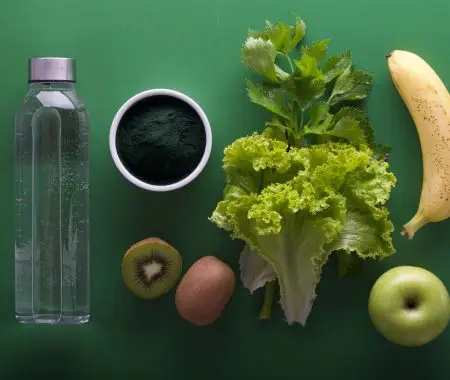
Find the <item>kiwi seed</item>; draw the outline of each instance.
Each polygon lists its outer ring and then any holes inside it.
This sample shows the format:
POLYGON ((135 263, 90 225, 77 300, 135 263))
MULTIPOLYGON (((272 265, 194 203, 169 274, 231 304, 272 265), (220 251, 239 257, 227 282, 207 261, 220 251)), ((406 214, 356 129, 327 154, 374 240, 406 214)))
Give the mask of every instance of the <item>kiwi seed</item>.
POLYGON ((143 299, 154 299, 168 292, 174 287, 181 276, 182 268, 182 259, 180 253, 168 243, 158 238, 149 238, 135 244, 127 250, 123 258, 122 265, 122 276, 126 285, 134 294, 143 299))

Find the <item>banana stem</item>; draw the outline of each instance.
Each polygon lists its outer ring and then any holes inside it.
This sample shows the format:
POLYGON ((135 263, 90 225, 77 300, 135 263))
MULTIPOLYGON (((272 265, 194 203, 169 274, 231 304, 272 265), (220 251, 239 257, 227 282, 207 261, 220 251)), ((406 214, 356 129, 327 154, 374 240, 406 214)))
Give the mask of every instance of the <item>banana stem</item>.
POLYGON ((418 213, 406 224, 403 227, 403 231, 402 229, 401 235, 406 237, 407 239, 411 240, 415 237, 414 236, 422 227, 428 223, 427 219, 426 219, 422 213, 418 213))

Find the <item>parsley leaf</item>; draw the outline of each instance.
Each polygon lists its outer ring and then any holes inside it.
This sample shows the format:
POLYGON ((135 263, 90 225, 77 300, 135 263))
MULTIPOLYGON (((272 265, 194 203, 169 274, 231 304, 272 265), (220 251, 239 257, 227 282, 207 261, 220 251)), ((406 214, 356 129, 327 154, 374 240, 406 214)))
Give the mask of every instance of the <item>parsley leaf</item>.
POLYGON ((318 67, 318 62, 316 58, 312 55, 307 52, 303 52, 301 59, 295 61, 296 66, 304 77, 311 77, 319 80, 323 80, 324 78, 322 71, 318 67))
POLYGON ((275 70, 277 79, 282 82, 290 79, 290 75, 283 70, 277 65, 275 65, 275 70))
POLYGON ((307 77, 303 76, 294 76, 292 80, 288 82, 286 86, 293 97, 303 112, 307 110, 314 102, 324 94, 325 90, 325 84, 320 78, 316 78, 312 76, 307 77))
POLYGON ((351 118, 357 121, 359 129, 362 131, 365 137, 365 141, 370 145, 374 142, 374 133, 372 124, 368 118, 367 114, 364 110, 354 107, 342 107, 337 113, 335 117, 337 120, 347 117, 347 118, 351 118))
POLYGON ((349 51, 337 56, 329 57, 325 63, 323 70, 326 83, 331 82, 331 81, 340 75, 347 69, 352 65, 352 59, 351 54, 349 51))
POLYGON ((276 48, 271 41, 266 41, 260 38, 249 37, 243 47, 243 59, 246 66, 257 74, 262 76, 272 81, 276 81, 275 60, 276 60, 277 52, 276 48))
POLYGON ((247 80, 247 92, 249 97, 251 101, 265 108, 273 113, 282 117, 289 120, 290 116, 289 111, 285 105, 283 99, 283 93, 278 89, 271 89, 265 88, 252 82, 253 81, 247 80))
POLYGON ((309 124, 313 126, 316 126, 323 122, 327 117, 328 116, 329 106, 327 103, 322 102, 318 102, 312 108, 311 107, 309 124))
POLYGON ((295 25, 291 28, 291 34, 292 38, 291 39, 290 50, 294 49, 304 38, 306 33, 306 25, 302 19, 298 17, 296 17, 296 21, 295 25))
POLYGON ((345 116, 338 119, 336 117, 334 120, 333 128, 325 134, 332 136, 346 139, 350 143, 358 145, 366 142, 363 130, 359 128, 359 121, 349 116, 345 116))
POLYGON ((343 108, 335 115, 328 113, 329 105, 322 103, 317 103, 311 110, 309 123, 304 129, 303 133, 307 135, 308 134, 320 135, 328 137, 332 137, 346 140, 350 143, 356 145, 363 144, 367 142, 364 129, 361 128, 364 119, 364 115, 360 114, 359 110, 351 108, 343 108))
POLYGON ((300 61, 296 59, 295 64, 299 72, 295 73, 292 79, 291 86, 293 90, 293 95, 300 106, 302 110, 306 110, 313 102, 324 94, 325 90, 325 83, 323 73, 318 67, 318 62, 314 57, 306 53, 302 54, 300 61))
POLYGON ((260 38, 267 41, 271 41, 274 46, 275 46, 276 50, 285 54, 289 54, 300 42, 304 38, 306 31, 306 26, 302 19, 297 17, 295 25, 293 26, 280 22, 274 24, 266 20, 266 27, 262 32, 256 31, 250 31, 248 36, 255 38, 260 38))
POLYGON ((337 79, 329 100, 330 105, 336 105, 344 101, 361 100, 366 98, 370 91, 373 79, 372 75, 371 75, 365 71, 352 67, 348 67, 337 79))
POLYGON ((263 132, 263 135, 269 138, 282 141, 284 142, 288 139, 293 138, 292 132, 291 128, 287 127, 285 124, 287 120, 283 120, 276 116, 274 116, 272 120, 265 123, 266 127, 263 132))
POLYGON ((389 158, 391 153, 391 147, 381 144, 375 143, 377 144, 373 144, 372 148, 374 153, 373 157, 375 160, 388 161, 389 158))
POLYGON ((291 37, 291 30, 290 26, 284 23, 278 22, 277 24, 273 24, 266 20, 266 27, 265 34, 266 38, 272 42, 277 50, 280 51, 285 52, 290 43, 291 37))
POLYGON ((326 39, 326 40, 317 41, 308 46, 303 46, 302 49, 302 55, 307 55, 314 58, 317 62, 321 62, 322 60, 325 56, 327 52, 330 39, 326 39))

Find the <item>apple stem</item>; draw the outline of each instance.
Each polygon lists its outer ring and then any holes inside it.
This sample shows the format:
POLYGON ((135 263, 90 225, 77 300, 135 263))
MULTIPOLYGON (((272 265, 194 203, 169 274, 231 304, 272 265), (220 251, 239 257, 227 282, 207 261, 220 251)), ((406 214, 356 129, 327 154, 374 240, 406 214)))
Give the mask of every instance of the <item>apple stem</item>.
POLYGON ((403 228, 401 232, 401 235, 406 237, 407 239, 411 240, 415 237, 414 236, 424 225, 428 223, 427 219, 424 217, 422 213, 418 213, 407 223, 403 226, 403 228))

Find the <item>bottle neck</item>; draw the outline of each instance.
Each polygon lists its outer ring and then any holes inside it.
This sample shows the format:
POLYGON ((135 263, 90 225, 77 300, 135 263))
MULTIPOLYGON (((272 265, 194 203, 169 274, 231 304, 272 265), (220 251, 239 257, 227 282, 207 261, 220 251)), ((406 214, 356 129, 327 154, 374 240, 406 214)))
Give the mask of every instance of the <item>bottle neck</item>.
POLYGON ((34 89, 38 89, 42 91, 48 90, 49 91, 64 91, 71 90, 75 88, 75 83, 71 82, 57 82, 48 81, 44 82, 30 82, 29 85, 29 89, 33 90, 34 89))

